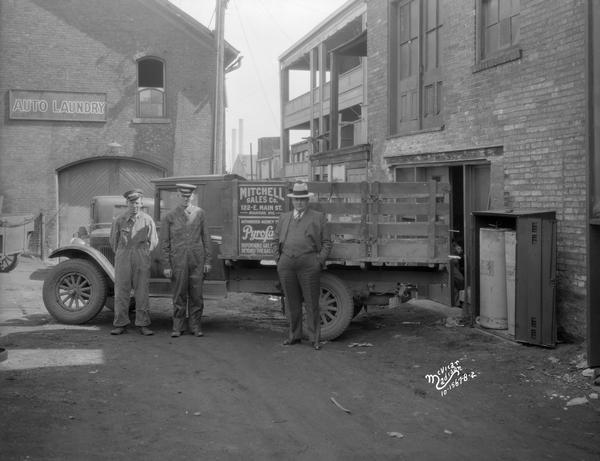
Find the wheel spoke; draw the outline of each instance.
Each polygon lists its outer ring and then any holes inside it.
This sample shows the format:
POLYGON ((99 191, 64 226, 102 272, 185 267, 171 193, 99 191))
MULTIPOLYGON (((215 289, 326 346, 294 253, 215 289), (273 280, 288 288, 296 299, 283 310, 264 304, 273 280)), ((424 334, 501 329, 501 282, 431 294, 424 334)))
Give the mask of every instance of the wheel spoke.
POLYGON ((74 286, 73 279, 72 275, 68 275, 63 279, 64 281, 64 285, 66 289, 72 289, 74 286))
POLYGON ((77 273, 71 273, 64 276, 57 286, 57 297, 59 302, 63 307, 65 309, 74 312, 83 309, 88 304, 92 294, 92 288, 88 280, 84 275, 77 273))
POLYGON ((66 307, 69 309, 67 310, 72 310, 72 306, 74 301, 74 299, 72 295, 70 295, 68 299, 68 303, 66 307))

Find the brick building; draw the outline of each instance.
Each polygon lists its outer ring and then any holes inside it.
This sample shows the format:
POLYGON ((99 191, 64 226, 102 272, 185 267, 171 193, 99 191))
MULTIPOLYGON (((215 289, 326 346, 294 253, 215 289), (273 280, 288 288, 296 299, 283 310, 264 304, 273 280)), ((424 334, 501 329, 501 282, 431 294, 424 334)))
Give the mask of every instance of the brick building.
POLYGON ((257 170, 257 179, 272 179, 279 176, 280 166, 280 137, 262 137, 258 139, 257 156, 256 168, 257 170))
POLYGON ((351 0, 280 56, 282 99, 282 177, 291 177, 289 138, 292 129, 307 129, 314 145, 304 173, 313 179, 325 169, 331 180, 366 179, 388 181, 440 180, 451 184, 451 227, 465 238, 468 265, 472 224, 471 212, 479 210, 539 208, 556 212, 557 271, 556 288, 558 331, 563 338, 588 339, 590 361, 600 366, 600 296, 596 254, 589 249, 600 247, 593 205, 600 200, 595 195, 599 129, 598 48, 593 32, 599 28, 598 7, 593 1, 577 0, 518 1, 458 0, 351 0), (309 84, 307 92, 290 99, 290 73, 305 70, 309 84), (346 120, 366 125, 364 138, 358 129, 350 143, 342 134, 346 120), (357 121, 345 118, 349 103, 356 109, 357 121), (349 69, 346 62, 352 56, 361 60, 349 69))
MULTIPOLYGON (((1 0, 0 5, 0 90, 3 95, 0 106, 4 116, 0 122, 0 193, 4 198, 4 212, 41 212, 43 220, 44 251, 68 242, 74 231, 89 221, 88 205, 92 196, 119 194, 133 187, 141 187, 147 195, 152 193, 151 178, 167 175, 212 173, 213 169, 213 128, 216 70, 216 44, 211 31, 165 0, 82 0, 74 1, 20 0, 16 2, 1 0)), ((238 52, 227 44, 224 65, 233 68, 238 52)))

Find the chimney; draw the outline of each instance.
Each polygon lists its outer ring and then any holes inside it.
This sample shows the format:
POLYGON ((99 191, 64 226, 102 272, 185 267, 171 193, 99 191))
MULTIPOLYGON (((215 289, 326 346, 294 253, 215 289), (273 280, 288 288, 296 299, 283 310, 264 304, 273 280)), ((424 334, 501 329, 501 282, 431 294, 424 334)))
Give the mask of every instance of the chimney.
POLYGON ((234 162, 235 164, 236 156, 237 136, 237 132, 235 128, 233 130, 232 128, 231 147, 231 167, 233 167, 234 162))
POLYGON ((239 154, 243 156, 244 151, 243 136, 243 119, 238 119, 238 124, 239 130, 238 128, 239 142, 239 154))

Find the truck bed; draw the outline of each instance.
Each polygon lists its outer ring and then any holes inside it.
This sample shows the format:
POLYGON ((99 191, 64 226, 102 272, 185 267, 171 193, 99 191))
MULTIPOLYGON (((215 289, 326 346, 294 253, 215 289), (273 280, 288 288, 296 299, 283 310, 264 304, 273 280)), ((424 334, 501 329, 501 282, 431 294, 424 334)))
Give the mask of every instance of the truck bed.
MULTIPOLYGON (((449 247, 449 184, 435 181, 424 182, 396 183, 370 182, 309 182, 309 190, 315 194, 308 206, 326 213, 333 237, 333 247, 327 264, 362 265, 398 265, 415 266, 447 263, 449 247)), ((293 183, 274 181, 235 181, 223 189, 222 204, 232 204, 230 210, 224 210, 224 221, 222 231, 221 258, 232 260, 267 260, 271 257, 270 242, 279 215, 292 207, 286 196, 293 183)))

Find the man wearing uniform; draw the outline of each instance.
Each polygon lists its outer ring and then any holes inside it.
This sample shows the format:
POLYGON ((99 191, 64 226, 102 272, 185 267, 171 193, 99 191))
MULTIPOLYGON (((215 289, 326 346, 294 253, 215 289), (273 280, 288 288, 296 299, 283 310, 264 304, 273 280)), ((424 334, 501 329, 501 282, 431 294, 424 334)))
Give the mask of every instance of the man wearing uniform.
POLYGON ((286 196, 292 198, 293 211, 284 213, 280 217, 275 231, 273 249, 277 263, 277 270, 285 297, 286 314, 289 324, 289 334, 282 344, 291 345, 302 342, 302 300, 305 304, 307 313, 307 333, 316 350, 320 350, 320 274, 331 249, 332 245, 328 224, 323 213, 307 208, 309 199, 312 194, 308 192, 308 185, 300 181, 294 184, 292 192, 286 196))
POLYGON ((179 205, 167 214, 161 223, 160 235, 164 275, 172 280, 173 298, 173 326, 172 337, 179 337, 185 330, 185 321, 187 315, 190 330, 197 337, 203 336, 201 325, 201 318, 204 306, 203 295, 203 282, 205 274, 211 270, 211 259, 210 238, 207 227, 206 218, 204 210, 192 204, 196 186, 188 184, 177 184, 179 205))
POLYGON ((150 323, 148 286, 151 266, 150 253, 157 246, 158 242, 155 224, 152 218, 141 210, 143 203, 143 192, 136 188, 123 194, 127 201, 128 211, 117 217, 113 222, 109 238, 110 244, 115 254, 115 292, 113 329, 110 334, 119 335, 126 332, 126 328, 130 324, 129 313, 130 294, 133 287, 136 305, 135 318, 135 323, 142 335, 148 336, 154 334, 148 327, 150 323))

